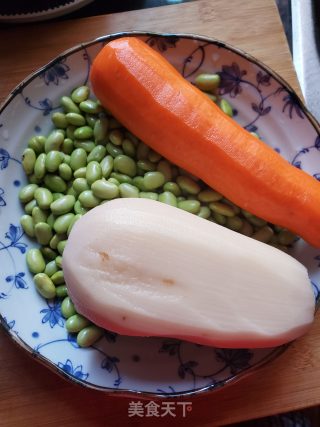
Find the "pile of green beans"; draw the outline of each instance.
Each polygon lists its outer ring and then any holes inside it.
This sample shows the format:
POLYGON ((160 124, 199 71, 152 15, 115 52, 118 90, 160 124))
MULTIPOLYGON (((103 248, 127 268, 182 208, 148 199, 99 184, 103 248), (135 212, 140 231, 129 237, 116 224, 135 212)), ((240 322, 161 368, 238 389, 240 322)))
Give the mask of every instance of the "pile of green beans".
MULTIPOLYGON (((38 242, 40 248, 32 248, 27 253, 26 259, 29 270, 34 274, 34 283, 38 292, 46 299, 61 298, 61 311, 66 320, 65 325, 68 332, 77 334, 77 341, 80 347, 90 346, 103 335, 103 330, 76 312, 65 283, 62 266, 62 255, 69 235, 75 222, 90 209, 115 198, 137 197, 150 199, 171 205, 286 251, 297 237, 287 230, 271 224, 240 208, 209 187, 196 177, 169 162, 146 145, 126 129, 95 100, 90 98, 90 90, 86 85, 75 89, 70 96, 61 97, 61 111, 53 113, 51 117, 54 128, 48 136, 38 135, 32 137, 23 153, 22 163, 29 182, 19 193, 20 202, 24 205, 25 214, 21 218, 21 225, 25 233, 38 242)), ((194 83, 209 96, 227 114, 232 117, 233 110, 229 102, 218 95, 219 75, 213 74, 200 74, 194 83)))

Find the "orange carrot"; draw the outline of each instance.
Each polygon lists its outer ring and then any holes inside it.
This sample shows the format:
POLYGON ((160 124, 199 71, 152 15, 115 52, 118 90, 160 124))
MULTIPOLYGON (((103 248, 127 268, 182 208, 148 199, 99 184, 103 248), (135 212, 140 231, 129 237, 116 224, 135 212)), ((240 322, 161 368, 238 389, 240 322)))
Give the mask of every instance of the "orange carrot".
POLYGON ((199 178, 241 207, 270 222, 285 227, 299 235, 316 247, 320 247, 320 183, 308 174, 294 167, 267 145, 245 130, 231 118, 226 115, 203 93, 187 81, 160 55, 139 39, 131 37, 117 39, 107 44, 94 60, 90 76, 95 94, 105 107, 134 134, 160 154, 199 178))

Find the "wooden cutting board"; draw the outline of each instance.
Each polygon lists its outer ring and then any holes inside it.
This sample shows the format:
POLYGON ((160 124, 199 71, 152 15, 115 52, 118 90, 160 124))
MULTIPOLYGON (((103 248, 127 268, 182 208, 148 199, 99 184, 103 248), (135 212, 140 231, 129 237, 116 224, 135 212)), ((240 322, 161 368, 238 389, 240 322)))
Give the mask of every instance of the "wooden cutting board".
MULTIPOLYGON (((0 426, 7 427, 34 426, 102 426, 151 425, 218 426, 313 405, 320 404, 320 322, 316 321, 312 330, 307 336, 292 345, 286 353, 263 369, 233 385, 219 391, 192 399, 194 409, 184 418, 128 418, 128 405, 132 398, 109 397, 101 393, 79 387, 67 382, 33 360, 0 331, 0 426)), ((60 52, 77 44, 108 33, 131 29, 156 31, 196 33, 217 38, 242 48, 266 63, 290 83, 295 89, 299 89, 279 15, 273 0, 199 0, 191 3, 55 23, 34 24, 10 27, 0 29, 0 101, 4 100, 9 91, 31 72, 47 62, 60 52)))

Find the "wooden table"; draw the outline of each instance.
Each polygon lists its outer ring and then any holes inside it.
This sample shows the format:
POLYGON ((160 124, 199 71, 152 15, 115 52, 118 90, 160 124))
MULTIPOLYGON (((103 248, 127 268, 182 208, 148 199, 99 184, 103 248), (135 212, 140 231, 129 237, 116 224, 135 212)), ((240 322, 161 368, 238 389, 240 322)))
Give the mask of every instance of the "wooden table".
MULTIPOLYGON (((310 333, 296 343, 278 359, 256 373, 225 389, 193 399, 193 409, 186 418, 175 419, 165 418, 128 418, 128 403, 132 398, 109 397, 101 393, 79 387, 67 382, 36 362, 15 345, 0 330, 0 426, 7 427, 34 426, 96 426, 155 425, 166 424, 192 426, 216 426, 310 406, 320 404, 320 322, 316 321, 310 333)), ((299 90, 290 55, 277 9, 272 0, 200 0, 191 3, 133 12, 55 23, 36 24, 0 29, 0 102, 4 99, 7 93, 23 78, 66 48, 107 33, 128 29, 196 33, 221 39, 246 50, 273 68, 295 88, 299 90)))

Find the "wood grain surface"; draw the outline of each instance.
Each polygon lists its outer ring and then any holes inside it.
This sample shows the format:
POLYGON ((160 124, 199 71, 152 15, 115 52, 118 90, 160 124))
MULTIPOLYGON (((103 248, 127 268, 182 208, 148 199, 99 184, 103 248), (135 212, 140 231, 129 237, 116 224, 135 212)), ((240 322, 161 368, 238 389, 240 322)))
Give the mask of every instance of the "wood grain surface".
MULTIPOLYGON (((134 399, 110 396, 71 384, 36 362, 0 331, 0 427, 38 426, 99 426, 181 425, 188 426, 218 426, 313 405, 320 404, 320 352, 319 348, 320 322, 316 321, 310 333, 295 343, 277 360, 235 384, 215 392, 192 399, 194 409, 184 418, 128 418, 128 403, 134 399)), ((31 72, 35 70, 63 51, 79 43, 108 33, 131 29, 142 30, 195 33, 217 38, 242 48, 263 61, 289 82, 295 89, 299 90, 278 12, 273 0, 200 0, 191 3, 63 22, 15 26, 0 29, 0 101, 4 100, 10 90, 31 72)))

